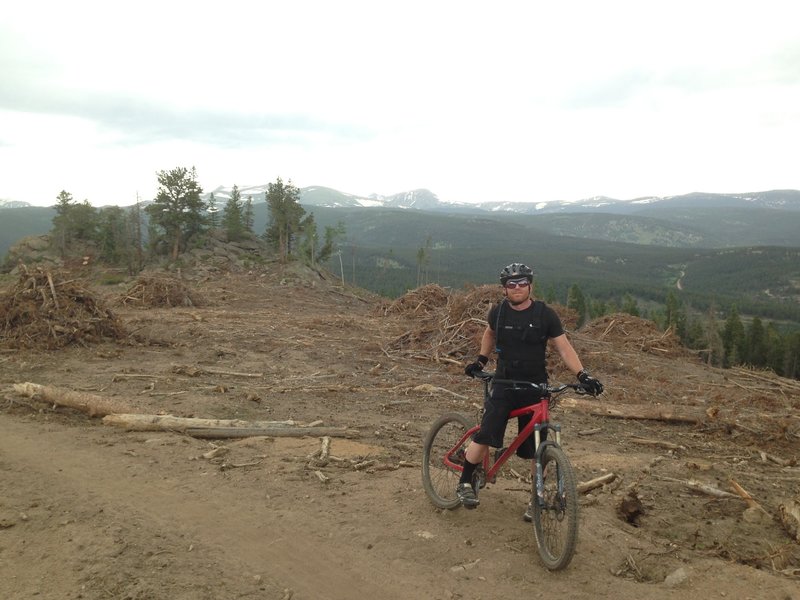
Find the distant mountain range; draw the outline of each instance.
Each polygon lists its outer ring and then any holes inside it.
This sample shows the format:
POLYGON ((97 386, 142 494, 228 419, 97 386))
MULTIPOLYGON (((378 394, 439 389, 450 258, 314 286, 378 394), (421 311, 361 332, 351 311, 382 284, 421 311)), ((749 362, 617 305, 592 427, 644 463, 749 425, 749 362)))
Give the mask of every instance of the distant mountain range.
MULTIPOLYGON (((489 201, 477 204, 442 202, 431 190, 419 189, 388 196, 359 196, 320 186, 312 186, 300 189, 300 201, 308 212, 314 212, 319 224, 335 224, 342 220, 350 230, 351 237, 359 233, 349 225, 366 219, 362 226, 369 227, 382 220, 385 211, 455 215, 525 223, 554 235, 643 245, 692 248, 717 248, 751 246, 777 246, 800 247, 800 190, 778 190, 740 194, 695 193, 677 196, 640 198, 629 200, 596 197, 573 202, 519 203, 489 201)), ((35 207, 23 202, 0 200, 0 257, 19 237, 49 232, 55 212, 52 207, 35 207)), ((242 199, 252 199, 255 211, 255 231, 263 232, 268 216, 264 197, 269 186, 265 185, 239 187, 242 199)), ((212 193, 220 210, 230 198, 231 187, 221 186, 203 195, 207 203, 212 193)))
MULTIPOLYGON (((392 208, 457 213, 505 212, 520 214, 542 214, 587 212, 631 215, 648 213, 655 209, 691 208, 696 209, 732 209, 753 208, 800 211, 800 190, 777 190, 737 194, 699 193, 662 197, 653 196, 624 200, 600 196, 576 201, 520 202, 490 201, 472 204, 441 201, 436 194, 426 189, 417 189, 388 196, 372 195, 365 197, 347 193, 323 186, 311 186, 300 189, 300 200, 302 205, 332 208, 392 208)), ((239 187, 242 199, 252 198, 254 203, 265 202, 268 184, 239 187)), ((203 194, 207 202, 213 192, 217 204, 221 206, 230 198, 232 186, 220 186, 203 194)), ((30 207, 30 203, 0 199, 0 209, 30 207)))
MULTIPOLYGON (((541 202, 514 202, 490 201, 473 204, 440 201, 436 194, 426 189, 418 189, 387 196, 372 195, 365 197, 346 193, 322 186, 301 187, 301 204, 334 208, 373 208, 377 207, 386 208, 415 209, 436 212, 476 213, 487 212, 505 212, 521 214, 538 214, 588 212, 601 212, 615 214, 637 214, 656 208, 692 208, 696 209, 721 208, 755 208, 800 211, 800 190, 778 190, 738 194, 694 193, 676 196, 658 197, 654 196, 623 200, 600 196, 572 202, 561 201, 541 202)), ((254 202, 264 202, 268 185, 239 187, 242 199, 252 198, 254 202)), ((212 192, 217 203, 224 204, 230 197, 232 187, 221 186, 205 194, 207 200, 212 192)))
MULTIPOLYGON (((564 298, 569 286, 576 283, 594 299, 609 300, 626 293, 653 302, 662 302, 667 289, 677 289, 698 311, 735 302, 743 313, 800 324, 800 191, 791 190, 738 194, 702 194, 629 200, 594 198, 572 203, 556 202, 539 204, 488 202, 475 205, 442 202, 430 190, 415 190, 386 197, 361 197, 322 187, 301 188, 301 204, 313 215, 319 228, 344 224, 346 232, 340 243, 338 268, 344 278, 346 258, 348 278, 365 288, 393 297, 416 285, 424 270, 424 280, 460 288, 466 282, 495 281, 497 266, 521 257, 534 264, 542 285, 553 289, 557 298, 564 298), (420 250, 425 252, 425 264, 420 264, 420 250)), ((50 232, 55 209, 0 202, 0 258, 18 238, 50 232)), ((254 200, 254 232, 264 232, 268 219, 264 186, 240 187, 241 198, 254 200)), ((220 187, 213 190, 215 201, 221 208, 230 197, 230 188, 220 187)))

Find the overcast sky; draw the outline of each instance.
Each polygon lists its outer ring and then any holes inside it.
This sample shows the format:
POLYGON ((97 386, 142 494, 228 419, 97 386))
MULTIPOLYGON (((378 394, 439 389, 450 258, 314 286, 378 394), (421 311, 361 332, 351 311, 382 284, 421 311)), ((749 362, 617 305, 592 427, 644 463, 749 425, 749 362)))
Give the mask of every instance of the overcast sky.
POLYGON ((264 184, 281 177, 300 187, 320 185, 359 195, 389 194, 426 187, 447 202, 576 200, 602 194, 620 199, 704 192, 743 192, 800 187, 800 5, 795 1, 646 1, 478 2, 463 0, 228 2, 145 0, 130 3, 61 1, 7 2, 0 12, 0 198, 51 206, 62 189, 95 205, 128 204, 155 196, 158 170, 195 166, 203 189, 264 184))

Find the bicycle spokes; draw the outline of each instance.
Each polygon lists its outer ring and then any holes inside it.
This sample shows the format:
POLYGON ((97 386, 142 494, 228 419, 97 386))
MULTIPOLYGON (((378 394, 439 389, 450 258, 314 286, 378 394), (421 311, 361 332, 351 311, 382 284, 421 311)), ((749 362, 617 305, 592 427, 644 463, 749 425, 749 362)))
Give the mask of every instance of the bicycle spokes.
POLYGON ((542 453, 541 460, 537 465, 536 500, 534 504, 533 519, 538 550, 544 564, 551 570, 563 569, 570 561, 574 552, 577 539, 577 518, 578 504, 576 484, 573 470, 566 456, 558 446, 547 446, 542 453))

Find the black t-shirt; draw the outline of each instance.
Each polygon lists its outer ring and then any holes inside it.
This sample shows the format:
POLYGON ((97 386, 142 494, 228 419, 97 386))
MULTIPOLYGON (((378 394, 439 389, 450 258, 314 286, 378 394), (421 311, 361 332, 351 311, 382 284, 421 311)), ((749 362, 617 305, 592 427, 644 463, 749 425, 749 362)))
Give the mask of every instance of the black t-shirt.
POLYGON ((490 328, 495 331, 498 356, 498 377, 503 378, 517 378, 542 383, 547 381, 545 352, 547 340, 564 334, 562 323, 553 309, 540 301, 536 301, 524 310, 515 310, 504 300, 490 309, 487 319, 490 328), (502 309, 499 320, 498 313, 502 309))

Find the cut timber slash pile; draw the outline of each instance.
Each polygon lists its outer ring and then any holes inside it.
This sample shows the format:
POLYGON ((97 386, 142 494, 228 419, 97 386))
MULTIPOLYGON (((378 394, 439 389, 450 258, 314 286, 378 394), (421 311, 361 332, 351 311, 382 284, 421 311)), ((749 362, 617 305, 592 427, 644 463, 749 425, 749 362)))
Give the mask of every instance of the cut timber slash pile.
MULTIPOLYGON (((418 326, 405 332, 390 342, 388 350, 412 356, 461 364, 464 358, 476 353, 486 324, 486 318, 491 307, 502 299, 502 292, 499 286, 487 285, 472 287, 461 293, 450 293, 434 283, 411 291, 393 302, 384 312, 388 315, 394 314, 420 317, 413 322, 418 326)), ((557 305, 552 305, 564 324, 565 328, 572 329, 577 322, 577 315, 573 310, 557 305)))
POLYGON ((134 283, 123 295, 119 300, 120 304, 148 308, 171 307, 191 307, 202 306, 204 302, 203 298, 196 292, 189 288, 184 282, 177 278, 161 276, 141 276, 134 283))
POLYGON ((57 349, 72 344, 82 344, 98 342, 103 338, 119 339, 125 335, 124 329, 119 319, 76 279, 63 280, 62 273, 46 271, 39 268, 30 270, 23 265, 20 270, 20 276, 17 283, 0 296, 0 346, 7 348, 57 349))
POLYGON ((624 313, 616 313, 599 318, 590 322, 580 332, 598 341, 613 341, 618 346, 671 357, 688 355, 689 354, 671 328, 664 332, 659 331, 654 322, 643 319, 624 313))

